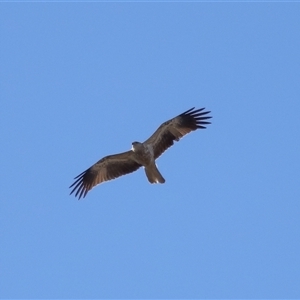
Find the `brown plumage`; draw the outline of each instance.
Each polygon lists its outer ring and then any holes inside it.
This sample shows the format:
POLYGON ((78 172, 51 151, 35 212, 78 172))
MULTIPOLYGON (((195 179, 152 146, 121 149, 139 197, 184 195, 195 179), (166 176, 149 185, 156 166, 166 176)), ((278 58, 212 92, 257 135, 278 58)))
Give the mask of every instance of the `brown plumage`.
POLYGON ((204 111, 204 108, 194 110, 193 108, 165 122, 156 130, 152 136, 143 143, 135 142, 132 143, 132 150, 123 153, 107 156, 103 158, 82 173, 75 177, 75 181, 69 188, 73 188, 70 194, 76 191, 75 196, 78 196, 78 198, 85 197, 89 190, 101 183, 135 171, 143 166, 147 177, 150 183, 164 183, 165 180, 157 168, 155 161, 162 153, 174 144, 174 141, 178 141, 185 135, 197 129, 205 129, 210 122, 206 121, 212 117, 207 115, 211 111, 204 111))
POLYGON ((144 142, 144 144, 149 144, 153 146, 155 159, 159 157, 162 153, 174 144, 174 141, 177 141, 185 135, 197 129, 206 129, 205 125, 210 124, 210 122, 204 121, 211 118, 211 116, 205 116, 211 111, 206 111, 202 112, 205 108, 195 110, 193 108, 176 117, 163 123, 154 133, 151 137, 144 142))

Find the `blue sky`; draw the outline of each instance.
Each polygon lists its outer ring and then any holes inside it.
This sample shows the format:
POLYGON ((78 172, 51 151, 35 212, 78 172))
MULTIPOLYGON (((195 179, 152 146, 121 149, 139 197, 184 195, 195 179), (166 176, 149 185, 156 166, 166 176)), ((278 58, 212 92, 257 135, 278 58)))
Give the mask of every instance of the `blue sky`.
POLYGON ((1 100, 0 104, 1 158, 1 245, 0 297, 8 298, 300 298, 300 158, 299 120, 300 102, 300 4, 296 3, 91 3, 0 3, 1 47, 1 100), (133 141, 144 141, 163 122, 194 106, 212 111, 212 124, 206 129, 188 135, 158 159, 158 166, 166 181, 164 185, 149 185, 143 170, 96 187, 81 201, 69 195, 69 187, 74 177, 104 156, 129 150, 133 141))

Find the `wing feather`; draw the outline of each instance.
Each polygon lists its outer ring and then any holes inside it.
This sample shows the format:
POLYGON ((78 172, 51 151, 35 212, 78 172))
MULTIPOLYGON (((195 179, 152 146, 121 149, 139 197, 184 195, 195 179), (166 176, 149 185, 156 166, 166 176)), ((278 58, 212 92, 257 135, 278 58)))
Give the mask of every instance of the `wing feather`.
POLYGON ((207 125, 211 123, 205 120, 211 119, 211 116, 207 116, 211 111, 205 111, 204 112, 205 108, 198 109, 192 108, 179 115, 174 118, 167 121, 160 125, 160 126, 154 133, 151 137, 144 142, 144 144, 151 145, 154 152, 155 159, 159 157, 162 153, 174 144, 174 141, 178 141, 184 136, 192 131, 199 129, 205 129, 207 125))
POLYGON ((86 170, 74 178, 75 182, 69 187, 74 189, 69 193, 71 194, 75 191, 75 195, 79 200, 82 196, 84 198, 90 189, 103 182, 114 179, 123 175, 131 173, 137 170, 141 165, 134 161, 132 157, 133 153, 132 151, 128 151, 123 153, 107 156, 103 158, 86 170))

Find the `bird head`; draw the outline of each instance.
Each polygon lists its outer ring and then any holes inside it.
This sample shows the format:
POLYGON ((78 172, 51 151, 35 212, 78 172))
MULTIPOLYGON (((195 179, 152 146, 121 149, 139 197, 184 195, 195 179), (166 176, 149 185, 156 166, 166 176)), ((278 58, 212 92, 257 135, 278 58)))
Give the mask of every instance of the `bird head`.
POLYGON ((138 149, 141 144, 142 143, 138 142, 134 141, 136 142, 132 142, 132 150, 134 151, 138 149))

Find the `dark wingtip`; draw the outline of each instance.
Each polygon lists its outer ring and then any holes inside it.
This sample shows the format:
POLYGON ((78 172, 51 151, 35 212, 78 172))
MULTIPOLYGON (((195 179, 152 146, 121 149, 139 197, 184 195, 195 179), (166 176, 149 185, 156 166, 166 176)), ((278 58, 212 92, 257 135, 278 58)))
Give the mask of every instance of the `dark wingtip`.
POLYGON ((188 120, 194 124, 193 126, 195 126, 194 129, 198 128, 199 129, 205 129, 206 127, 205 125, 211 124, 211 122, 206 121, 204 121, 212 118, 212 116, 208 116, 206 115, 212 112, 210 111, 205 111, 205 107, 199 109, 195 109, 195 107, 192 108, 186 111, 180 115, 178 116, 185 118, 190 118, 186 120, 188 120))
POLYGON ((196 108, 194 107, 192 107, 192 108, 182 113, 181 115, 187 114, 191 112, 196 108))
POLYGON ((205 111, 205 107, 199 109, 195 109, 195 107, 192 108, 186 111, 179 115, 181 116, 186 115, 197 116, 207 114, 211 112, 212 111, 208 111, 202 112, 204 109, 205 111))
POLYGON ((86 188, 84 184, 84 177, 88 170, 88 169, 78 175, 73 179, 75 180, 69 187, 69 188, 73 188, 70 193, 70 195, 74 193, 75 191, 75 197, 79 196, 78 197, 78 200, 82 199, 80 198, 85 198, 86 194, 88 193, 89 189, 86 188))

